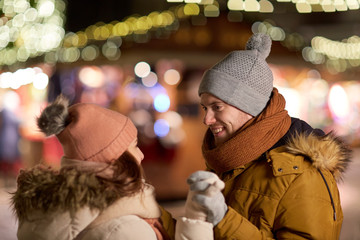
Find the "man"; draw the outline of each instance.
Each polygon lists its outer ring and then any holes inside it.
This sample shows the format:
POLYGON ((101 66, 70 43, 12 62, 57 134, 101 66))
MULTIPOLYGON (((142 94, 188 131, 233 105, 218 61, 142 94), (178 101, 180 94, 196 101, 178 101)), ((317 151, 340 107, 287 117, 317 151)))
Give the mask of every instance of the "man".
POLYGON ((244 51, 233 51, 204 74, 199 90, 202 106, 205 112, 203 123, 209 127, 204 137, 202 149, 209 171, 199 171, 189 177, 190 188, 195 194, 193 200, 208 213, 207 220, 214 224, 214 239, 242 239, 246 240, 267 239, 339 239, 343 216, 336 181, 340 179, 349 161, 350 151, 341 141, 332 134, 324 134, 321 130, 312 128, 302 120, 290 117, 285 109, 285 99, 273 85, 273 75, 265 59, 270 54, 271 40, 266 34, 254 34, 249 40, 244 51), (205 181, 213 176, 213 171, 226 184, 222 194, 217 194, 211 197, 202 194, 210 185, 205 181))

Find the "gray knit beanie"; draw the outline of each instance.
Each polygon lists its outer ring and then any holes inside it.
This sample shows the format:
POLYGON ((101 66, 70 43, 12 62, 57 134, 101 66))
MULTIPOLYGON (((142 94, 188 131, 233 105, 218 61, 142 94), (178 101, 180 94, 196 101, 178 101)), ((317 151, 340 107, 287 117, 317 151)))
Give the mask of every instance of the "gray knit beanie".
POLYGON ((242 51, 234 51, 230 53, 223 59, 210 69, 205 72, 198 91, 199 96, 203 93, 209 93, 229 104, 253 116, 260 114, 267 104, 273 89, 273 75, 266 61, 271 49, 271 40, 268 35, 261 33, 255 33, 248 41, 246 45, 246 49, 242 51))

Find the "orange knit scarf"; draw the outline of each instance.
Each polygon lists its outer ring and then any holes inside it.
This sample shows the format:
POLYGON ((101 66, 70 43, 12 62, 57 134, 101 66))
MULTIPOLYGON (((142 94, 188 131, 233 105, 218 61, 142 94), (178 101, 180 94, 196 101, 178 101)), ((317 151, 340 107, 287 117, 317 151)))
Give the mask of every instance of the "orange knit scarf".
POLYGON ((284 98, 275 87, 271 98, 267 106, 259 116, 248 121, 244 126, 240 128, 234 136, 218 147, 214 147, 214 137, 210 130, 206 132, 203 143, 202 148, 203 155, 209 168, 220 174, 244 165, 258 158, 259 157, 276 143, 288 130, 291 124, 291 119, 284 107, 286 103, 284 98))

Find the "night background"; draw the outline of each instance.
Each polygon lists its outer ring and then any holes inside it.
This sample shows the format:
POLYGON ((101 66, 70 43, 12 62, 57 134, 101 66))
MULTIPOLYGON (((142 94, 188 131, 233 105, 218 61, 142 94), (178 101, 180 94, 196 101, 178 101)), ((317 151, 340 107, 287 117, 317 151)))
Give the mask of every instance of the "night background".
POLYGON ((274 10, 267 12, 239 10, 233 4, 243 1, 223 0, 203 0, 206 4, 187 3, 187 1, 171 2, 164 0, 56 0, 64 9, 54 11, 55 1, 43 0, 49 4, 40 17, 35 17, 40 11, 39 1, 26 1, 24 9, 33 10, 33 15, 27 15, 28 22, 17 21, 15 9, 0 1, 1 16, 0 23, 0 238, 6 240, 16 239, 15 234, 17 226, 9 206, 9 193, 15 189, 18 170, 42 163, 59 169, 62 149, 55 137, 46 137, 39 132, 34 121, 40 110, 61 93, 67 96, 72 103, 89 102, 120 112, 130 117, 138 129, 139 146, 146 156, 142 163, 147 178, 155 187, 158 200, 176 215, 181 214, 188 189, 186 178, 194 171, 206 168, 201 150, 202 140, 207 128, 202 124, 203 112, 200 106, 197 90, 204 72, 231 51, 244 49, 247 40, 253 33, 260 32, 269 34, 273 40, 271 52, 267 60, 274 76, 274 84, 285 97, 289 114, 309 122, 313 127, 323 129, 326 133, 334 131, 354 149, 353 162, 339 186, 345 216, 341 240, 356 240, 360 234, 360 150, 360 19, 359 0, 349 1, 331 1, 322 5, 323 1, 281 2, 270 0, 274 10), (308 3, 305 7, 301 9, 301 3, 308 3))

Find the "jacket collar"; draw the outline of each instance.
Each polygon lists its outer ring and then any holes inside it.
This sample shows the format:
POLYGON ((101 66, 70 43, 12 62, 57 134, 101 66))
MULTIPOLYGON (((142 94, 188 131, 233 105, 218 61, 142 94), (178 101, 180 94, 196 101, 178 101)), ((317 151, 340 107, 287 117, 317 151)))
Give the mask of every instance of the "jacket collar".
MULTIPOLYGON (((17 179, 17 190, 12 197, 12 205, 19 219, 23 219, 27 217, 29 213, 36 209, 45 212, 58 210, 75 212, 86 205, 92 209, 97 209, 101 211, 123 199, 124 204, 130 202, 131 197, 127 198, 122 196, 114 191, 112 185, 106 181, 101 181, 93 174, 80 171, 76 169, 70 168, 61 169, 58 171, 43 165, 39 165, 33 168, 21 171, 17 179)), ((144 183, 143 191, 144 196, 131 196, 144 202, 152 199, 151 203, 154 204, 155 199, 152 187, 144 183)), ((139 211, 146 208, 137 207, 139 211)), ((138 215, 142 215, 141 211, 138 215)))
POLYGON ((127 215, 136 215, 142 218, 158 218, 162 215, 159 207, 156 201, 154 191, 154 187, 148 184, 145 184, 144 190, 133 196, 128 197, 124 197, 118 200, 111 205, 107 208, 103 210, 100 214, 91 224, 88 228, 92 228, 111 219, 127 215))
POLYGON ((306 134, 296 133, 287 140, 287 144, 285 146, 286 151, 292 154, 297 155, 301 155, 312 162, 312 165, 316 168, 320 170, 328 170, 332 173, 336 180, 338 180, 342 178, 343 173, 346 169, 350 161, 351 155, 351 151, 347 145, 332 133, 327 134, 322 136, 315 135, 314 133, 306 134))

